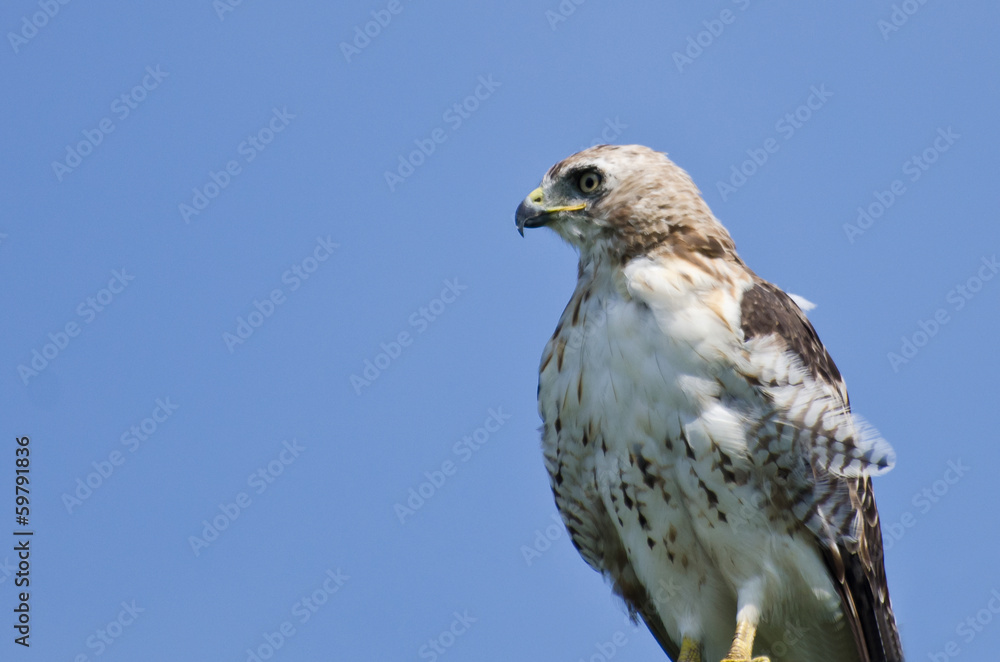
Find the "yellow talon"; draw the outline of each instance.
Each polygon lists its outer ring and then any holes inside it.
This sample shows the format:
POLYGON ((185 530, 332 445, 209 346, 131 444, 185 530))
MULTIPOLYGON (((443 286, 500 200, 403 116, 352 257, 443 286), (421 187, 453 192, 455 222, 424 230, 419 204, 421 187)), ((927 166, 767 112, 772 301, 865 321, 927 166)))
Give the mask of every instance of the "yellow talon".
POLYGON ((687 637, 683 637, 680 652, 676 662, 701 662, 700 645, 694 640, 687 637))
POLYGON ((769 658, 765 656, 760 656, 752 659, 752 647, 756 632, 756 627, 747 620, 740 620, 737 625, 737 629, 729 652, 726 658, 721 662, 770 662, 769 658))

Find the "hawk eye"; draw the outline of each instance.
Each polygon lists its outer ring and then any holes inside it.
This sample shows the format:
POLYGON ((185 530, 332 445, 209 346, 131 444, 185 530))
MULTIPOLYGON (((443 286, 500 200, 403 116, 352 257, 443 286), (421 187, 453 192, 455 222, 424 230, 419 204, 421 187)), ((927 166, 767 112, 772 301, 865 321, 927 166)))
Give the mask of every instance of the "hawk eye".
POLYGON ((577 184, 580 191, 586 194, 594 192, 602 183, 602 177, 597 171, 587 171, 580 175, 577 184))

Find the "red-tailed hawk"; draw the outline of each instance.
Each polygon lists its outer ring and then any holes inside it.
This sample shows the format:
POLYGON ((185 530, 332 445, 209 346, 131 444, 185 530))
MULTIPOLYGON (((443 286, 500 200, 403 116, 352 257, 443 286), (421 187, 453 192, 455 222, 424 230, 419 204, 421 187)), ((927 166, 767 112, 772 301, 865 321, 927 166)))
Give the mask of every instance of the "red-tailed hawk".
POLYGON ((645 147, 599 145, 554 165, 515 212, 518 230, 548 226, 579 250, 578 284, 542 355, 538 395, 545 459, 557 505, 572 540, 585 560, 609 579, 634 616, 641 616, 666 653, 675 661, 768 659, 810 662, 899 662, 902 652, 886 584, 880 528, 870 477, 887 471, 895 460, 890 447, 850 412, 845 385, 838 370, 799 306, 782 290, 754 274, 739 257, 727 231, 712 214, 687 174, 662 154, 645 147))

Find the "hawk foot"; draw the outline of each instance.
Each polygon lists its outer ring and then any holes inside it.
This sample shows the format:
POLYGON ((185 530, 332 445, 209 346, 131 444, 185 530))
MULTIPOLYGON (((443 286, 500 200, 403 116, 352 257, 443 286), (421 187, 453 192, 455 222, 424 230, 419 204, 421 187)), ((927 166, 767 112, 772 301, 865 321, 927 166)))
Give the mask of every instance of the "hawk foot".
POLYGON ((680 651, 676 662, 702 662, 699 643, 691 638, 683 637, 680 651))
POLYGON ((737 625, 737 629, 729 652, 726 658, 721 662, 770 662, 769 658, 765 656, 752 657, 752 649, 753 643, 756 633, 756 626, 747 620, 740 620, 737 625))

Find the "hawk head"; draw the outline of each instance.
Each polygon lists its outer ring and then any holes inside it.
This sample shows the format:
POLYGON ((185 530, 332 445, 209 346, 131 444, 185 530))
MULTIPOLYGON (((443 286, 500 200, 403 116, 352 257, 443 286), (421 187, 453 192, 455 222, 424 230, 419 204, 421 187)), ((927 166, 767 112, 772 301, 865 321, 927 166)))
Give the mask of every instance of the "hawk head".
POLYGON ((735 247, 727 231, 714 217, 689 176, 662 153, 640 145, 598 145, 575 154, 555 165, 546 173, 540 186, 530 193, 516 211, 515 222, 522 235, 524 228, 549 226, 580 251, 581 257, 607 255, 624 260, 658 251, 711 253, 713 257, 735 256, 735 247))

